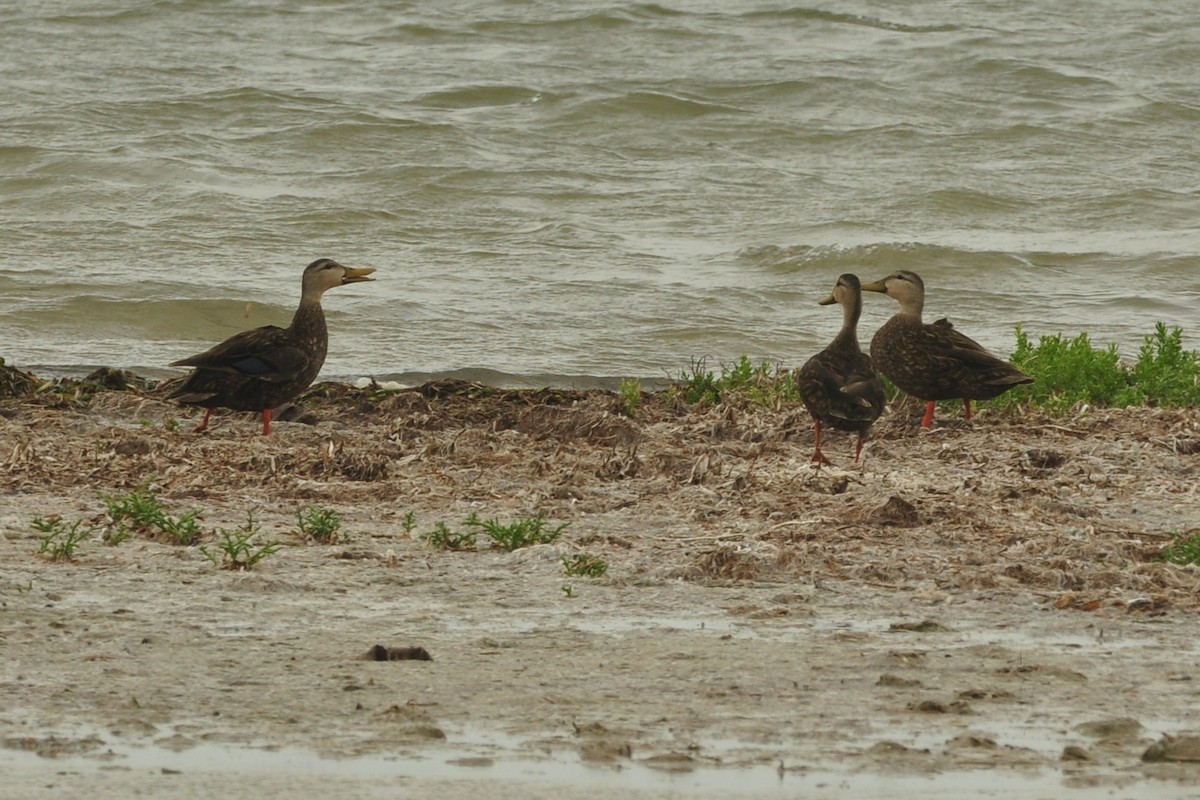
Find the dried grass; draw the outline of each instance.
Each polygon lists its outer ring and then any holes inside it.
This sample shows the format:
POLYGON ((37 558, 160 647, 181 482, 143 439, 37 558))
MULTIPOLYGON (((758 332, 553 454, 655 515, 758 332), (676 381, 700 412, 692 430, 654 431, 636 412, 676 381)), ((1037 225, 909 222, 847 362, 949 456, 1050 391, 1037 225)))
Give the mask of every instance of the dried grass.
POLYGON ((415 508, 450 519, 462 509, 484 505, 492 515, 540 512, 572 524, 572 535, 629 544, 604 551, 629 574, 672 575, 699 581, 855 581, 907 590, 932 584, 947 591, 1029 588, 1072 608, 1154 599, 1138 608, 1195 607, 1200 603, 1200 570, 1155 561, 1171 532, 1196 527, 1200 460, 1200 411, 1151 409, 1103 410, 1064 419, 1032 414, 1022 418, 983 413, 969 427, 945 419, 946 427, 923 432, 903 410, 882 418, 859 466, 852 465, 852 438, 834 435, 825 452, 844 467, 816 469, 807 460, 812 447, 808 416, 799 408, 768 409, 732 404, 689 409, 667 393, 645 395, 634 417, 624 415, 618 396, 607 392, 510 391, 449 380, 383 395, 336 384, 321 384, 303 399, 301 417, 318 425, 280 425, 276 435, 260 438, 252 414, 215 415, 216 431, 200 437, 165 423, 191 413, 161 399, 161 390, 62 387, 49 398, 29 385, 8 398, 0 422, 0 471, 13 494, 117 491, 154 478, 166 498, 205 498, 210 502, 318 501, 379 508, 381 513, 415 508))

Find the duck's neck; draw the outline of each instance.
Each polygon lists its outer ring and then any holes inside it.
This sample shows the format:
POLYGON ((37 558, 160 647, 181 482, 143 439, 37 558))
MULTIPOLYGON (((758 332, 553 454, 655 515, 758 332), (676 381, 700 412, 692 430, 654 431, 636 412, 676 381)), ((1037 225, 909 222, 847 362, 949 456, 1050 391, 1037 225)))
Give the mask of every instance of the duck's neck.
POLYGON ((320 293, 305 292, 302 296, 300 304, 293 317, 290 327, 291 332, 305 339, 324 341, 327 335, 326 321, 321 304, 321 297, 320 293))
POLYGON ((833 343, 836 346, 852 346, 859 349, 857 337, 857 326, 862 310, 862 301, 860 296, 842 305, 843 311, 843 324, 833 343))
POLYGON ((907 296, 899 299, 900 305, 900 314, 913 317, 920 322, 922 317, 924 296, 907 296))

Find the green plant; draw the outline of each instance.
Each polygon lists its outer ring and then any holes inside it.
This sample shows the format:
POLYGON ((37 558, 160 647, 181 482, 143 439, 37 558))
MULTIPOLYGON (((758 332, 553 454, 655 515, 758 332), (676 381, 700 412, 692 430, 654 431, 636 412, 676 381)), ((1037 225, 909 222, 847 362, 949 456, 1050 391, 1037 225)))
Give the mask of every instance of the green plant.
POLYGON ((194 510, 188 512, 177 518, 164 514, 158 523, 159 538, 165 538, 171 543, 186 546, 194 545, 199 541, 202 534, 197 517, 198 512, 194 510))
POLYGON ((477 535, 473 532, 454 532, 443 522, 439 521, 435 526, 434 530, 425 534, 422 538, 433 547, 443 550, 470 550, 475 548, 477 535))
POLYGON ((280 542, 271 541, 257 546, 251 542, 260 532, 260 528, 254 521, 252 512, 248 512, 246 524, 232 531, 219 529, 219 540, 214 551, 203 545, 199 549, 216 567, 233 570, 249 570, 264 558, 276 552, 283 546, 280 542))
POLYGON ((475 514, 471 514, 464 522, 466 526, 480 529, 497 545, 506 550, 511 551, 536 544, 551 543, 558 538, 570 523, 564 523, 553 529, 548 529, 544 517, 540 515, 530 518, 524 518, 505 524, 496 519, 480 520, 475 514))
POLYGON ((562 560, 566 576, 578 576, 596 578, 603 576, 607 571, 609 564, 599 557, 591 554, 577 554, 569 558, 565 556, 562 560))
POLYGON ((685 401, 690 404, 719 402, 723 395, 740 395, 753 404, 773 406, 783 402, 800 401, 799 391, 791 374, 779 366, 762 360, 756 367, 747 355, 742 355, 738 361, 732 364, 721 364, 721 374, 717 375, 706 368, 706 359, 692 360, 689 369, 678 375, 685 401))
POLYGON ((414 512, 410 510, 405 515, 402 525, 406 535, 411 535, 412 531, 416 528, 416 517, 414 512))
POLYGON ((1072 339, 1064 339, 1060 334, 1042 335, 1036 345, 1019 325, 1016 329, 1017 346, 1011 357, 1011 363, 1036 379, 1034 383, 1017 387, 986 404, 992 407, 1006 409, 1026 403, 1054 414, 1062 414, 1081 404, 1096 406, 1126 406, 1139 403, 1139 399, 1131 384, 1127 371, 1121 362, 1115 344, 1103 349, 1093 347, 1087 333, 1081 333, 1072 339))
POLYGON ((1167 407, 1183 407, 1200 405, 1200 354, 1184 350, 1182 339, 1182 329, 1178 327, 1168 330, 1164 323, 1158 322, 1154 333, 1145 337, 1137 361, 1132 369, 1132 377, 1146 404, 1167 407))
POLYGON ((122 525, 114 526, 105 526, 102 536, 102 540, 106 545, 113 546, 119 545, 127 539, 132 534, 128 527, 122 525))
POLYGON ((151 487, 152 480, 148 479, 126 494, 117 496, 101 495, 106 507, 108 516, 115 528, 105 537, 112 545, 121 542, 133 532, 145 533, 172 543, 187 546, 197 543, 202 535, 197 518, 199 511, 190 511, 177 518, 170 516, 151 487))
POLYGON ((101 495, 109 517, 114 523, 127 523, 135 530, 149 532, 157 528, 166 511, 151 488, 151 481, 148 479, 129 492, 123 495, 101 495))
POLYGON ((1002 409, 1028 404, 1055 414, 1062 414, 1082 404, 1098 407, 1125 407, 1142 405, 1185 406, 1200 404, 1200 356, 1183 348, 1181 328, 1170 329, 1159 321, 1154 333, 1145 337, 1136 362, 1131 367, 1122 361, 1115 344, 1096 348, 1085 332, 1067 340, 1059 334, 1041 336, 1036 345, 1019 325, 1016 329, 1016 347, 1011 358, 1013 364, 1035 378, 1034 384, 1019 386, 986 404, 1002 409))
POLYGON ((1159 559, 1170 563, 1182 565, 1200 565, 1200 528, 1181 533, 1174 533, 1172 542, 1165 547, 1160 554, 1159 559))
POLYGON ((560 587, 565 597, 569 599, 575 597, 575 591, 573 586, 569 584, 564 584, 560 587))
POLYGON ((706 368, 707 358, 691 360, 690 367, 678 376, 677 380, 682 386, 684 400, 689 404, 694 404, 702 402, 714 403, 719 400, 720 391, 717 378, 714 373, 706 368))
POLYGON ((347 537, 342 533, 339 537, 342 521, 341 516, 332 509, 310 506, 296 511, 298 528, 301 535, 314 541, 327 544, 347 541, 347 537))
POLYGON ((630 417, 634 416, 642 400, 641 396, 640 383, 637 379, 623 379, 620 384, 619 393, 621 404, 621 408, 625 415, 630 417))
POLYGON ((84 527, 84 520, 77 520, 69 525, 58 516, 36 518, 31 522, 34 528, 45 535, 41 539, 37 553, 49 555, 52 561, 71 560, 79 543, 92 534, 96 528, 90 524, 84 527))

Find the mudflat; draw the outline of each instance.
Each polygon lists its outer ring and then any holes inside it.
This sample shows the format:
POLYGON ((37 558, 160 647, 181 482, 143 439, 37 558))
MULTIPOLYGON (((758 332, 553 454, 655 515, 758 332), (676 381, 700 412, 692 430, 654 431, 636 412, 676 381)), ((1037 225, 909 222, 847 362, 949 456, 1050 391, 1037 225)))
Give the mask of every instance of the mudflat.
POLYGON ((727 403, 697 409, 662 391, 637 401, 600 391, 514 391, 442 381, 393 393, 322 383, 265 438, 250 414, 216 415, 209 433, 190 434, 190 411, 164 401, 155 386, 14 391, 0 403, 0 797, 262 796, 321 797, 635 797, 1114 797, 1193 798, 1200 781, 1200 569, 1162 562, 1163 547, 1200 525, 1200 410, 1087 410, 1064 418, 979 415, 967 426, 942 413, 943 428, 919 430, 911 407, 892 410, 878 423, 858 465, 851 436, 831 435, 824 451, 838 466, 814 467, 810 421, 803 409, 727 403), (225 569, 199 549, 138 531, 114 544, 105 499, 145 486, 175 515, 195 511, 209 554, 252 513, 258 541, 285 545, 245 571, 225 569), (479 535, 473 549, 437 550, 424 536, 438 529, 461 532, 469 515, 506 522, 542 515, 550 529, 567 524, 555 542, 505 551, 479 535), (32 520, 54 518, 90 530, 68 558, 52 558, 32 520), (336 540, 324 544, 298 534, 298 509, 333 508, 343 520, 336 540), (567 574, 564 564, 583 554, 608 564, 601 578, 567 574))

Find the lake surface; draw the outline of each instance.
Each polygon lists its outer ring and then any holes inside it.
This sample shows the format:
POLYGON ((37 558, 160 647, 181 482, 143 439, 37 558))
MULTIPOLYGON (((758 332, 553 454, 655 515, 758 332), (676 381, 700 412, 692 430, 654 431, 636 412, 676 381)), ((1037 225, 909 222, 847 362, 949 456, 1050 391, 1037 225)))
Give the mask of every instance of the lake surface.
MULTIPOLYGON (((1187 346, 1200 349, 1200 16, 1191 2, 1096 2, 1085 6, 1014 2, 814 3, 443 2, 439 3, 221 1, 35 2, 0 9, 6 44, 0 59, 0 357, 34 371, 74 375, 107 364, 165 377, 165 365, 254 324, 286 324, 298 298, 300 271, 318 256, 378 268, 377 282, 334 289, 324 298, 332 334, 324 378, 416 379, 448 373, 512 382, 578 384, 599 378, 675 376, 702 357, 714 365, 748 356, 795 367, 832 338, 840 323, 838 311, 816 305, 844 271, 872 280, 901 267, 918 271, 927 283, 926 318, 944 317, 1004 356, 1012 351, 1017 323, 1035 336, 1080 331, 1131 356, 1158 321, 1184 328, 1187 346)), ((860 330, 863 344, 896 307, 889 298, 869 294, 860 330)))

